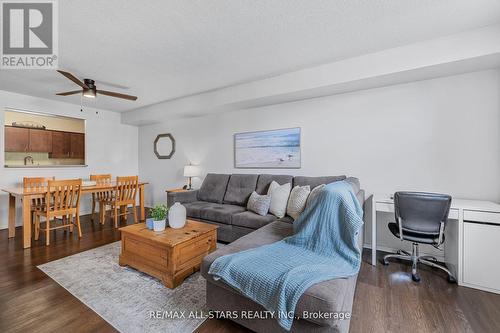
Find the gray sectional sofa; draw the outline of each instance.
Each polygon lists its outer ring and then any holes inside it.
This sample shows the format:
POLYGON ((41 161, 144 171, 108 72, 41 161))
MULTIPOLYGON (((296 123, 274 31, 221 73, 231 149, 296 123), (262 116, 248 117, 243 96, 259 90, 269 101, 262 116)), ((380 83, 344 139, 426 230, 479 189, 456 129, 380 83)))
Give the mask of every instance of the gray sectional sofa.
MULTIPOLYGON (((275 216, 270 214, 262 216, 246 210, 247 201, 253 191, 262 194, 266 194, 270 184, 273 180, 280 184, 291 183, 292 187, 298 185, 302 186, 309 185, 313 188, 321 184, 327 184, 335 181, 346 180, 351 183, 356 192, 360 192, 359 182, 356 178, 343 176, 308 177, 302 176, 258 174, 217 174, 209 173, 204 180, 200 189, 186 192, 168 193, 167 198, 167 203, 169 207, 178 201, 185 206, 189 218, 218 225, 218 240, 224 242, 231 242, 251 232, 278 220, 275 216)), ((279 221, 290 223, 294 221, 290 217, 286 216, 279 221)))
MULTIPOLYGON (((274 180, 281 184, 291 181, 293 185, 309 185, 313 188, 318 185, 341 180, 348 181, 356 193, 359 202, 363 205, 365 196, 357 178, 341 176, 325 177, 296 177, 281 175, 220 175, 210 174, 204 182, 200 190, 168 195, 169 206, 178 200, 186 205, 189 216, 207 221, 221 226, 218 231, 220 240, 229 241, 242 237, 210 254, 203 259, 201 271, 206 280, 207 306, 211 311, 236 312, 241 315, 230 319, 254 331, 262 333, 285 332, 273 318, 259 319, 246 319, 241 314, 245 311, 252 313, 264 313, 265 309, 220 280, 216 281, 208 273, 211 264, 218 257, 273 243, 293 234, 293 221, 288 217, 278 220, 272 216, 261 217, 245 210, 245 203, 253 189, 260 193, 266 193, 270 183, 274 180)), ((339 332, 348 333, 350 324, 350 320, 357 278, 357 275, 344 279, 334 279, 316 284, 306 290, 299 300, 294 313, 300 318, 294 320, 291 332, 324 333, 339 332), (305 312, 322 316, 316 318, 312 316, 304 317, 305 312), (344 317, 335 317, 335 313, 344 317)), ((359 233, 358 244, 361 251, 363 242, 363 233, 359 233)))
MULTIPOLYGON (((256 332, 263 333, 285 332, 273 318, 261 319, 252 319, 242 318, 241 312, 248 311, 255 313, 262 313, 266 309, 251 300, 220 280, 214 280, 212 276, 208 274, 208 270, 215 259, 221 256, 273 243, 293 234, 293 225, 287 222, 275 221, 217 250, 204 258, 201 267, 201 273, 207 281, 206 290, 207 307, 213 311, 220 311, 227 313, 226 311, 237 311, 240 315, 232 320, 256 332)), ((344 279, 334 279, 316 284, 307 289, 298 301, 295 311, 296 316, 303 317, 302 313, 327 315, 336 313, 351 314, 357 279, 357 275, 344 279)), ((341 319, 337 318, 307 318, 295 319, 292 326, 291 332, 319 333, 348 333, 350 324, 350 317, 341 319)), ((363 242, 363 236, 361 231, 358 243, 361 250, 363 242)))

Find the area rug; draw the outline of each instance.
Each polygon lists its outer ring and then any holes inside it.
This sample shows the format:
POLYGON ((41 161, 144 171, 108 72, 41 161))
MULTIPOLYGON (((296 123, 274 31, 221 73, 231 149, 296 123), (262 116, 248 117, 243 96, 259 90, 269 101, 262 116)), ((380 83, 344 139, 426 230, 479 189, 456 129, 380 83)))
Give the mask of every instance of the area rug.
POLYGON ((110 244, 67 257, 38 266, 41 270, 85 304, 120 332, 128 333, 143 332, 192 332, 205 320, 201 314, 207 312, 206 304, 205 281, 199 272, 194 274, 188 278, 179 286, 172 290, 167 288, 158 280, 131 268, 118 266, 121 241, 110 244))

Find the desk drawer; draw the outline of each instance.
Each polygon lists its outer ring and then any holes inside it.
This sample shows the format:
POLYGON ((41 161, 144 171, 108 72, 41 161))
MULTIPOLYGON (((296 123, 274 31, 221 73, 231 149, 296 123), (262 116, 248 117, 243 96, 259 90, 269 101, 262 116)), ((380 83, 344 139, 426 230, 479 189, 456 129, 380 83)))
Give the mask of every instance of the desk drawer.
POLYGON ((480 211, 464 210, 464 221, 468 221, 479 222, 487 223, 500 224, 500 213, 497 213, 480 211))

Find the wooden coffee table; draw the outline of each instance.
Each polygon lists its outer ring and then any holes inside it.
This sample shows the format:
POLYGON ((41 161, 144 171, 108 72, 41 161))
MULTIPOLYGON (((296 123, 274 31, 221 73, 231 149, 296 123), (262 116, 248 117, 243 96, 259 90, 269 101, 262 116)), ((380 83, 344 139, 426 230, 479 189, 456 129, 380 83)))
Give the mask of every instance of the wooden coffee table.
POLYGON ((169 288, 174 288, 181 284, 186 277, 199 270, 203 257, 212 252, 216 249, 217 235, 217 226, 211 224, 187 220, 185 227, 178 229, 167 228, 160 233, 147 229, 145 222, 120 228, 121 234, 121 252, 118 263, 122 266, 127 265, 161 280, 169 288))

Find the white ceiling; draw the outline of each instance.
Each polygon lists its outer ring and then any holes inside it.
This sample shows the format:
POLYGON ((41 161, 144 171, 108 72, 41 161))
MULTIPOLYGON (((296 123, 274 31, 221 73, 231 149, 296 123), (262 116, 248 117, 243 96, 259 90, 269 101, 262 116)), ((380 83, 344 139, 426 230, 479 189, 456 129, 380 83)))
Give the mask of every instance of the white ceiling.
MULTIPOLYGON (((83 100, 89 106, 117 111, 125 111, 171 99, 351 57, 460 32, 500 22, 500 1, 496 0, 284 0, 181 0, 177 1, 153 0, 144 1, 130 0, 59 0, 60 30, 60 68, 71 72, 78 76, 95 79, 99 88, 140 96, 136 103, 103 96, 98 97, 96 101, 83 100)), ((0 89, 80 104, 80 96, 63 97, 55 96, 55 92, 74 90, 78 87, 54 71, 38 70, 0 70, 0 89)))

